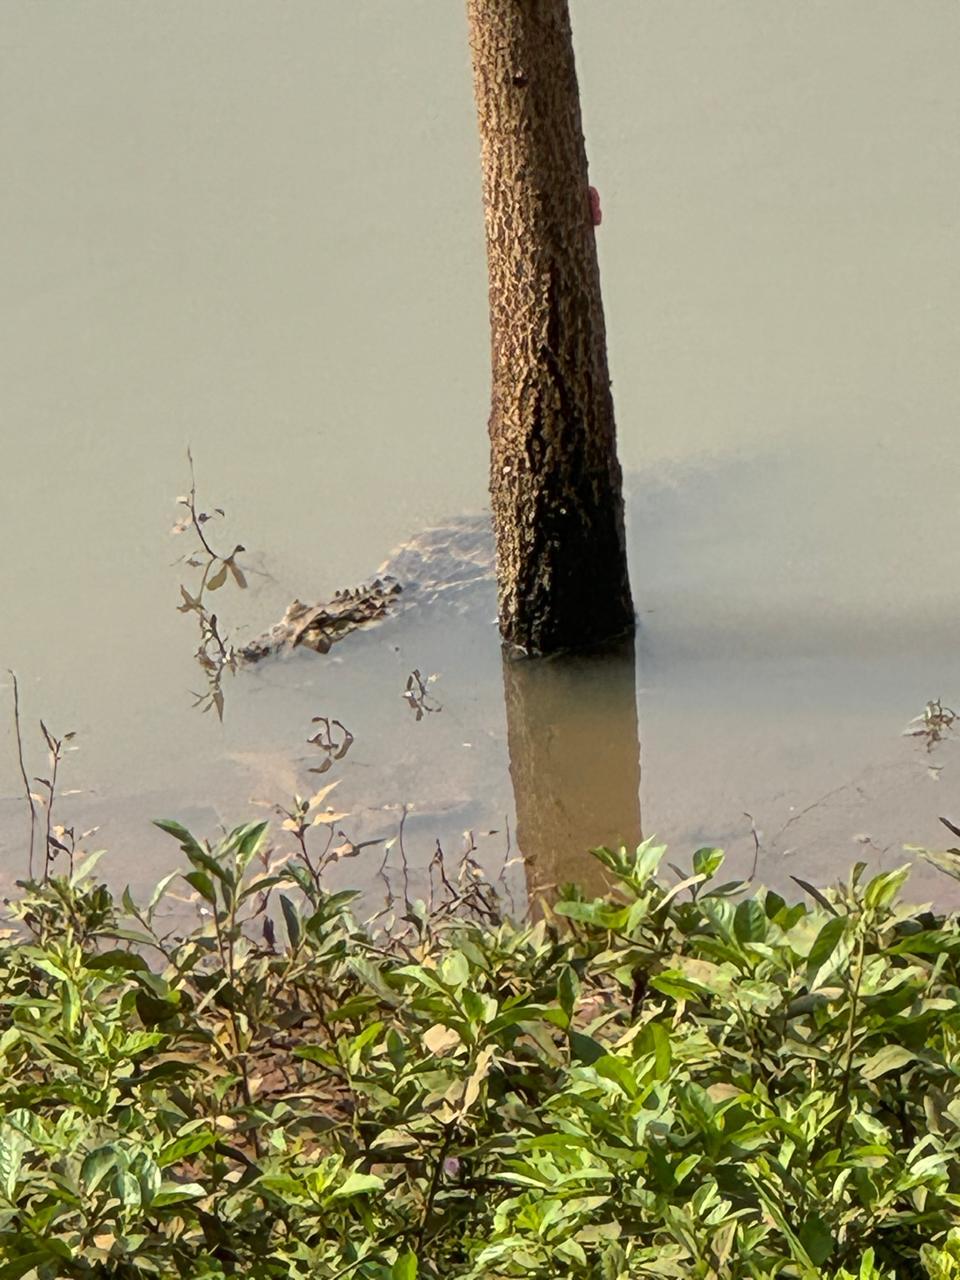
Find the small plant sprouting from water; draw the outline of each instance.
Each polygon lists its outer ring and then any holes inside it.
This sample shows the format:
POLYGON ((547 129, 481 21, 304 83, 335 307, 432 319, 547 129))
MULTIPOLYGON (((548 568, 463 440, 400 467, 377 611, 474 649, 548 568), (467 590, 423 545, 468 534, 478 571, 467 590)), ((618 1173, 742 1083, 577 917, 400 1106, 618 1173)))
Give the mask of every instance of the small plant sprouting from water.
POLYGON ((206 712, 213 708, 222 721, 224 705, 223 680, 225 672, 235 673, 239 664, 239 653, 222 630, 217 615, 209 606, 209 595, 223 587, 230 579, 241 591, 247 587, 246 577, 236 558, 246 548, 238 543, 227 556, 214 549, 207 536, 206 526, 213 520, 224 517, 224 510, 218 506, 206 512, 197 505, 195 473, 192 452, 188 449, 191 483, 189 492, 176 500, 185 510, 170 532, 176 536, 192 530, 199 544, 180 559, 180 563, 201 572, 199 587, 192 593, 185 584, 180 584, 181 602, 177 609, 183 613, 192 613, 197 617, 201 641, 194 655, 206 678, 208 688, 202 693, 194 693, 194 705, 206 712))
POLYGON ((276 806, 276 812, 282 817, 281 830, 291 833, 297 845, 296 858, 318 891, 322 886, 324 873, 328 867, 344 858, 356 857, 363 849, 384 844, 384 838, 354 842, 339 825, 352 816, 349 811, 339 811, 325 802, 342 780, 338 779, 329 783, 309 798, 295 796, 290 807, 276 806), (312 839, 316 828, 322 832, 322 846, 318 849, 312 848, 312 839))
POLYGON ((425 715, 440 712, 443 708, 429 692, 428 687, 439 679, 439 674, 433 674, 424 678, 418 669, 414 669, 408 676, 402 696, 414 713, 417 722, 421 721, 425 715))
POLYGON ((19 684, 15 673, 10 671, 13 694, 13 717, 19 767, 30 818, 30 828, 28 862, 28 875, 32 881, 36 872, 35 861, 38 834, 42 838, 43 858, 41 877, 44 884, 50 879, 57 857, 62 854, 67 857, 72 874, 78 839, 75 829, 54 821, 54 810, 60 766, 65 752, 76 748, 70 746, 76 734, 72 731, 56 737, 40 719, 40 728, 48 753, 47 777, 36 776, 31 780, 27 771, 20 710, 19 684))
POLYGON ((310 773, 321 774, 326 773, 334 764, 344 758, 354 741, 354 736, 341 721, 324 716, 314 716, 311 722, 321 727, 307 740, 308 744, 318 749, 325 756, 320 765, 310 768, 310 773))
POLYGON ((924 739, 927 751, 930 751, 950 733, 958 717, 956 712, 942 704, 942 699, 938 698, 927 702, 923 712, 911 720, 904 732, 904 736, 916 737, 924 739))

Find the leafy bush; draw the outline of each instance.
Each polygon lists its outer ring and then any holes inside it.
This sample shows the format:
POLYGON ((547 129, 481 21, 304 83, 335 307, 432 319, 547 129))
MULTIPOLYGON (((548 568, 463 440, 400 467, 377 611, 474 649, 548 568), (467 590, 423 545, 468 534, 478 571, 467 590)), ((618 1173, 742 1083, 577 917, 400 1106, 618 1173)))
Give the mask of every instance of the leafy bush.
POLYGON ((585 902, 572 890, 537 924, 440 916, 415 905, 390 938, 371 935, 352 920, 349 894, 328 894, 301 864, 266 865, 263 825, 240 828, 212 850, 169 822, 189 861, 185 876, 206 915, 185 936, 163 937, 157 924, 170 880, 147 905, 115 901, 86 865, 71 876, 25 887, 0 953, 0 1277, 310 1277, 409 1280, 419 1277, 807 1277, 960 1279, 960 1138, 959 923, 897 904, 906 869, 819 893, 809 906, 713 883, 723 854, 700 849, 690 878, 668 889, 655 878, 664 850, 647 841, 634 853, 598 850, 617 887, 610 899, 585 902))

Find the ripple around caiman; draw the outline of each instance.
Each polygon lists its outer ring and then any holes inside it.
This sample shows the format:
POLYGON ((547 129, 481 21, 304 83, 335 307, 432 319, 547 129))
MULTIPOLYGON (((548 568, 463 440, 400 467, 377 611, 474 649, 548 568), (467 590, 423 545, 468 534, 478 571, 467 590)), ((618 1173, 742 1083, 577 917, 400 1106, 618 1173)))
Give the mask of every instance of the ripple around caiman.
POLYGON ((295 647, 306 647, 323 654, 345 636, 383 621, 406 604, 432 602, 446 598, 461 598, 473 585, 492 582, 494 575, 494 546, 489 516, 463 516, 424 531, 397 548, 378 570, 378 576, 368 585, 335 593, 331 599, 311 606, 294 599, 278 624, 240 649, 241 659, 250 663, 295 647))

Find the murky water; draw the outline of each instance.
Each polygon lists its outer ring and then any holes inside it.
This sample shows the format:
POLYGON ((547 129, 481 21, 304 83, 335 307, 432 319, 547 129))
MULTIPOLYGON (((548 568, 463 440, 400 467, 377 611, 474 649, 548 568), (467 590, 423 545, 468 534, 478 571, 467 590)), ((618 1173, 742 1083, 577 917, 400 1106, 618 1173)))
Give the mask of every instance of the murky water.
MULTIPOLYGON (((145 885, 176 852, 146 819, 173 815, 207 833, 251 815, 250 797, 277 801, 336 776, 353 839, 394 836, 406 805, 405 846, 421 888, 438 839, 451 859, 472 830, 481 860, 522 894, 519 847, 537 884, 585 874, 585 844, 657 831, 683 864, 698 843, 723 843, 737 868, 770 880, 838 875, 854 857, 893 866, 905 842, 943 844, 937 814, 960 814, 958 760, 950 744, 929 755, 899 733, 930 697, 960 698, 955 625, 960 306, 960 10, 860 0, 773 10, 759 0, 737 4, 573 6, 592 176, 605 202, 599 241, 628 501, 631 570, 641 626, 633 656, 504 670, 496 640, 492 583, 412 609, 330 652, 259 665, 228 684, 225 724, 191 710, 189 689, 201 687, 191 619, 176 612, 183 541, 168 537, 193 447, 201 503, 227 510, 217 545, 245 544, 250 590, 223 595, 222 622, 238 639, 268 627, 294 595, 318 599, 369 575, 392 547, 453 514, 483 510, 486 464, 487 332, 479 179, 463 13, 447 0, 336 3, 103 5, 13 3, 5 14, 0 95, 3 461, 0 665, 18 670, 27 720, 79 732, 67 764, 62 819, 101 827, 117 879, 145 885), (313 716, 337 716, 356 737, 337 769, 318 779, 313 716), (416 720, 402 694, 413 669, 432 675, 440 711, 416 720)), ((6 716, 0 729, 0 861, 5 879, 21 872, 25 824, 13 738, 6 716)), ((334 869, 340 884, 371 876, 366 854, 334 869)), ((924 872, 917 892, 943 892, 924 872)))

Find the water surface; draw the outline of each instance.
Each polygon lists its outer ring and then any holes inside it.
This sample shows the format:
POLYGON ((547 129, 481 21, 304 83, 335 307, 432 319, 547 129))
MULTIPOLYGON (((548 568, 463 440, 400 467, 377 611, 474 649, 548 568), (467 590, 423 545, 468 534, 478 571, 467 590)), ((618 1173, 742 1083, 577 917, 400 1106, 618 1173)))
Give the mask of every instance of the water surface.
MULTIPOLYGON (((857 0, 773 9, 763 3, 573 6, 589 153, 606 214, 598 232, 628 506, 631 570, 641 625, 633 663, 505 677, 495 636, 492 590, 475 589, 465 609, 415 609, 321 658, 307 654, 245 674, 229 689, 225 724, 190 711, 195 636, 177 610, 179 545, 168 537, 192 445, 202 500, 227 510, 222 542, 249 547, 250 591, 224 603, 224 621, 238 637, 269 625, 293 596, 320 598, 371 573, 392 547, 445 517, 484 508, 488 345, 479 180, 464 15, 450 0, 335 3, 133 5, 14 0, 5 13, 0 101, 3 434, 1 662, 20 673, 27 719, 78 731, 61 817, 101 828, 119 879, 152 880, 172 853, 147 818, 177 815, 205 832, 249 816, 251 797, 276 799, 310 784, 312 716, 337 714, 356 736, 339 790, 363 831, 387 834, 410 805, 406 843, 418 868, 471 829, 489 866, 515 856, 519 830, 542 880, 584 873, 583 844, 642 828, 669 839, 681 863, 698 843, 725 843, 737 868, 751 870, 757 828, 763 878, 832 877, 858 853, 876 866, 898 862, 904 841, 939 842, 938 813, 960 812, 951 748, 928 757, 899 732, 930 696, 960 697, 954 634, 958 447, 960 14, 955 7, 857 0), (416 722, 400 694, 413 667, 432 674, 443 711, 416 722)), ((0 727, 0 837, 5 876, 20 872, 24 826, 12 732, 0 727)), ((337 868, 345 880, 368 874, 353 860, 337 868)))

